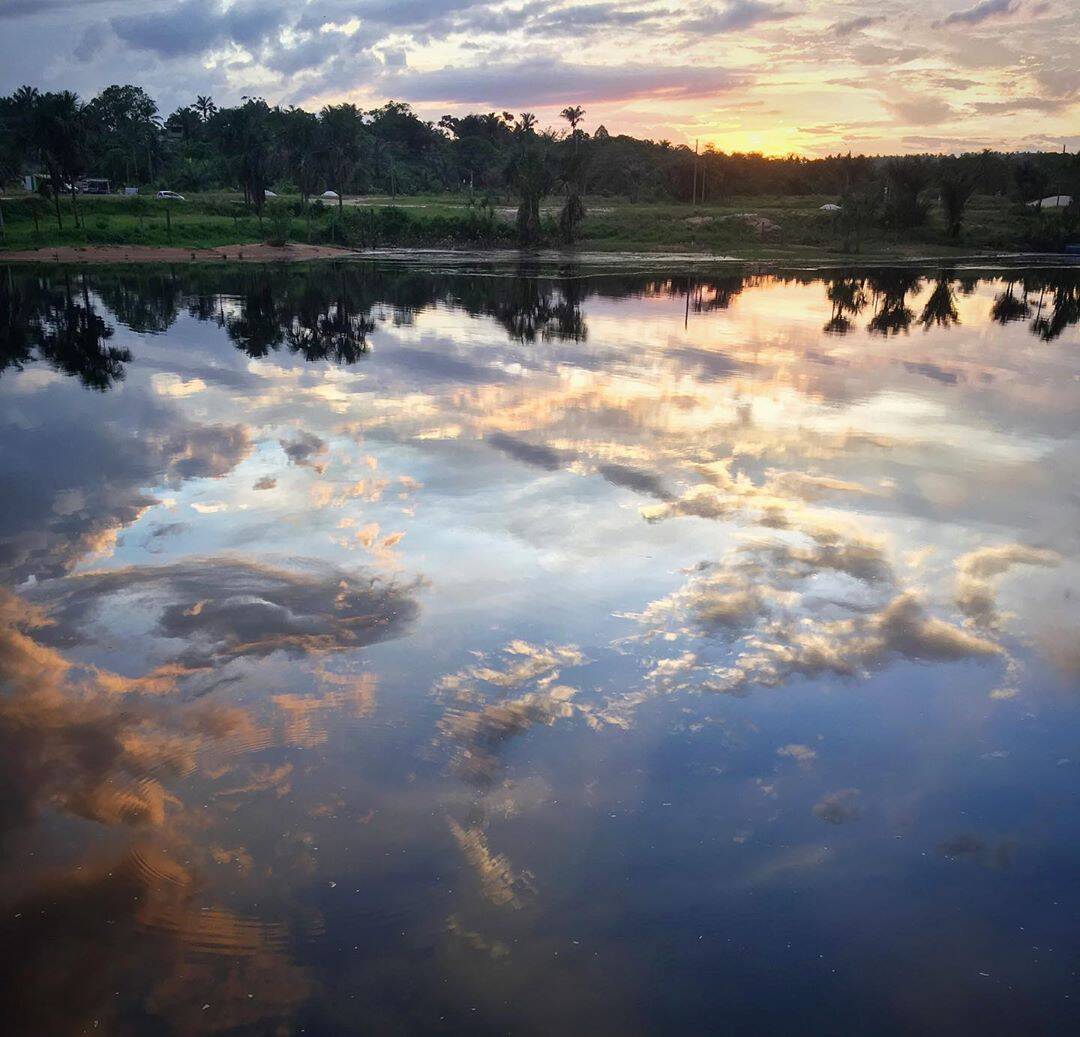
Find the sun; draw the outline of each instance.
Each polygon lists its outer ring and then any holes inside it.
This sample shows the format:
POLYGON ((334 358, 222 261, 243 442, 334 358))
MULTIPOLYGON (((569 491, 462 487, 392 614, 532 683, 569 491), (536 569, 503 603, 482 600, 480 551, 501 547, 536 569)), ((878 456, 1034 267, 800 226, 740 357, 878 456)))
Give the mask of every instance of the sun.
POLYGON ((727 129, 713 133, 702 133, 698 139, 702 149, 709 145, 718 151, 729 153, 738 152, 757 152, 769 157, 782 157, 794 154, 801 154, 803 150, 798 141, 797 131, 783 126, 752 128, 737 128, 727 129))

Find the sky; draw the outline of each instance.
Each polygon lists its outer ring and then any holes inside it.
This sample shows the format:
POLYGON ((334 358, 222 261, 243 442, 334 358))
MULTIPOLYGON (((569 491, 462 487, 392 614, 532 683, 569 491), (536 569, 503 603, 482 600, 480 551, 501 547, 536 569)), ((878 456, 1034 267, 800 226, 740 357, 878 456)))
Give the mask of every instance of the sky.
POLYGON ((734 0, 720 3, 676 3, 671 0, 512 0, 498 3, 440 0, 0 0, 0 92, 28 83, 43 89, 73 89, 86 98, 115 81, 144 85, 165 114, 205 93, 224 105, 252 95, 309 108, 346 100, 371 108, 391 99, 409 102, 427 119, 474 110, 534 111, 543 125, 554 125, 564 104, 586 107, 586 130, 604 124, 610 132, 767 153, 896 152, 1080 148, 1080 4, 1073 0, 734 0))

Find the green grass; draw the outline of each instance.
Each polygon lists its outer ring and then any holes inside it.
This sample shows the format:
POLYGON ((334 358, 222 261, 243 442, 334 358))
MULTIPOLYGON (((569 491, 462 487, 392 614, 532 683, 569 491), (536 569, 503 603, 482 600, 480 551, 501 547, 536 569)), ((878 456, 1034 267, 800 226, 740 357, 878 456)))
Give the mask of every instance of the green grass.
MULTIPOLYGON (((52 205, 28 196, 2 199, 7 233, 0 250, 96 245, 172 246, 195 249, 266 241, 285 236, 292 241, 351 246, 511 247, 515 244, 513 199, 493 195, 494 214, 471 206, 463 195, 382 196, 348 199, 340 211, 335 203, 316 203, 311 219, 303 218, 297 197, 268 200, 262 221, 245 208, 239 194, 216 192, 187 196, 186 202, 166 202, 148 197, 81 197, 81 226, 75 226, 70 199, 61 201, 64 230, 58 230, 52 205), (38 212, 37 228, 31 215, 35 206, 38 212)), ((623 199, 589 198, 578 248, 603 252, 687 252, 755 258, 840 257, 842 240, 836 216, 819 212, 821 204, 835 199, 825 196, 751 196, 728 198, 694 207, 675 203, 629 203, 623 199), (761 235, 737 215, 752 213, 778 224, 777 230, 761 235)), ((948 239, 939 211, 932 211, 926 225, 900 237, 872 228, 860 243, 859 254, 871 257, 951 254, 1043 248, 1069 233, 1048 222, 1063 217, 1036 213, 1005 199, 979 196, 972 200, 960 240, 948 239)), ((562 200, 553 197, 543 205, 554 245, 554 219, 562 200)))

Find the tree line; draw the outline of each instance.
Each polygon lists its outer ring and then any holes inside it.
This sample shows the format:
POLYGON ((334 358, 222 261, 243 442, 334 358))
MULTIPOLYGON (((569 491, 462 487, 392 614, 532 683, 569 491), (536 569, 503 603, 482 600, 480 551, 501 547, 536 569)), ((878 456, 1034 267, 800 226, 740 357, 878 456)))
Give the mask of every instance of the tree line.
MULTIPOLYGON (((392 101, 368 111, 350 103, 324 106, 319 112, 271 105, 256 96, 228 108, 203 95, 164 118, 145 89, 113 84, 86 102, 70 91, 44 92, 25 86, 0 99, 0 182, 31 171, 46 173, 51 184, 67 187, 78 220, 75 186, 81 177, 102 177, 118 185, 151 186, 181 191, 240 190, 251 209, 261 214, 268 192, 297 194, 305 202, 329 189, 337 194, 414 194, 466 189, 482 199, 504 197, 517 201, 519 238, 527 244, 541 237, 541 200, 555 194, 563 199, 556 227, 562 238, 573 241, 585 213, 585 195, 623 197, 631 201, 720 202, 733 195, 833 195, 842 206, 841 227, 854 246, 868 226, 904 231, 925 222, 932 200, 939 203, 949 236, 959 236, 968 200, 977 192, 1029 202, 1056 193, 1080 196, 1080 158, 1069 154, 984 152, 960 155, 776 157, 753 153, 731 153, 609 133, 602 125, 588 131, 581 106, 569 106, 561 113, 565 129, 541 129, 533 112, 484 112, 425 121, 405 103, 392 101)), ((62 220, 58 190, 52 192, 58 223, 62 220)))

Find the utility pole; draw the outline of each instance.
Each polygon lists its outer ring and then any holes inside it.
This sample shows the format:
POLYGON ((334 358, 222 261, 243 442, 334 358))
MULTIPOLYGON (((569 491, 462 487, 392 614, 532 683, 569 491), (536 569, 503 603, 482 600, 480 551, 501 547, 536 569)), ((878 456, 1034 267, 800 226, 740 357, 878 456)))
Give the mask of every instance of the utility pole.
POLYGON ((693 166, 693 198, 692 203, 695 208, 697 205, 698 166, 698 141, 696 138, 693 166))

